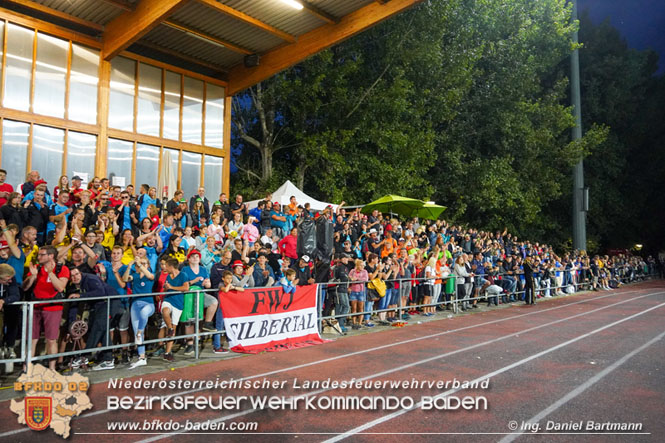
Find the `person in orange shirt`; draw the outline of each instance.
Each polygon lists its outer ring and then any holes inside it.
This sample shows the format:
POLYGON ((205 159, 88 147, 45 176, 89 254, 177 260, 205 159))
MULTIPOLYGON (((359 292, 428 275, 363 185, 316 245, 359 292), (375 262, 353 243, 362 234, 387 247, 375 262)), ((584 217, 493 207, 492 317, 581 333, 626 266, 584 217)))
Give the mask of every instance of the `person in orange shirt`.
POLYGON ((381 241, 380 245, 381 249, 381 258, 384 258, 395 252, 397 247, 397 243, 392 236, 392 231, 388 229, 385 233, 385 238, 381 241))
POLYGON ((288 214, 293 216, 297 216, 298 212, 298 204, 295 196, 291 196, 290 198, 290 202, 288 205, 288 214))

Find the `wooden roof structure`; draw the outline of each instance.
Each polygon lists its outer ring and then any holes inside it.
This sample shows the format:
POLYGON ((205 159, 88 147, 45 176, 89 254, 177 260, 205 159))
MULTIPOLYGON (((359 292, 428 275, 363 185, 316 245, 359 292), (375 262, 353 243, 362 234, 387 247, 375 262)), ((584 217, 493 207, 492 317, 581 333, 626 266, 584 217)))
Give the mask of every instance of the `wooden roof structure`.
POLYGON ((221 80, 227 84, 227 95, 233 95, 318 52, 358 33, 406 9, 423 0, 2 0, 1 6, 15 14, 37 19, 74 32, 96 41, 101 48, 103 58, 107 61, 124 51, 133 53, 221 80), (245 57, 258 54, 260 60, 257 67, 245 63, 245 57))

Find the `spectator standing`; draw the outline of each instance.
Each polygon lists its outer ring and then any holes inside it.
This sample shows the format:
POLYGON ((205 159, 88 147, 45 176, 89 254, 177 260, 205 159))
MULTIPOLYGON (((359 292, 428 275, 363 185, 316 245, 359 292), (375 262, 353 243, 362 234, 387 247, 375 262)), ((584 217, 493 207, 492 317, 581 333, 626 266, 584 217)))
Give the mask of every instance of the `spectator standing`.
POLYGON ((14 191, 14 189, 12 185, 5 182, 7 174, 7 171, 3 169, 0 169, 0 207, 5 205, 8 201, 9 197, 14 191))

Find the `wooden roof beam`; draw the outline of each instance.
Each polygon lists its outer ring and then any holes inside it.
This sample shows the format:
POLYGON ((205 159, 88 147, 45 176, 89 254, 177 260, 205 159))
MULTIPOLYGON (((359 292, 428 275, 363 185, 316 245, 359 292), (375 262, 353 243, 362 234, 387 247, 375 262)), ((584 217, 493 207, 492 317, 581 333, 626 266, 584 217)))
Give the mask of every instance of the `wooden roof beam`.
POLYGON ((322 10, 322 9, 303 0, 300 0, 300 2, 303 6, 303 9, 307 12, 324 21, 330 24, 334 24, 339 22, 339 19, 328 13, 322 10))
POLYGON ((126 1, 122 0, 100 0, 102 1, 113 6, 123 10, 126 11, 131 11, 134 9, 134 5, 126 1))
POLYGON ((373 2, 341 18, 339 23, 324 25, 300 36, 296 43, 282 46, 261 55, 259 67, 249 68, 239 64, 230 70, 228 79, 229 83, 228 94, 233 95, 291 66, 372 26, 399 13, 424 0, 392 0, 385 4, 373 2))
POLYGON ((256 27, 265 31, 281 39, 290 43, 293 43, 297 40, 295 36, 287 33, 250 16, 244 13, 219 2, 215 0, 195 0, 200 3, 216 11, 229 16, 235 19, 256 27))
POLYGON ((230 42, 199 30, 194 29, 174 21, 168 20, 164 20, 162 24, 190 35, 194 37, 223 47, 229 50, 246 55, 254 53, 248 49, 241 47, 230 42))
POLYGON ((106 25, 103 37, 103 42, 102 55, 105 60, 109 60, 143 36, 156 26, 163 20, 185 4, 189 0, 141 0, 133 10, 124 12, 106 25))

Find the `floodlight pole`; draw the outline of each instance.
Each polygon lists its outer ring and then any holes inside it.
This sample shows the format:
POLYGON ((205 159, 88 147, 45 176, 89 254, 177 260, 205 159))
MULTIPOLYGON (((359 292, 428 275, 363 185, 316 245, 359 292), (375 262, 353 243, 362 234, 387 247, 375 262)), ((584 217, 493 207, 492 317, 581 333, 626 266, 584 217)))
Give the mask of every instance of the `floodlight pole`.
MULTIPOLYGON (((573 174, 573 248, 579 250, 586 250, 586 205, 584 201, 584 178, 583 161, 582 159, 574 167, 573 174)), ((572 129, 572 141, 580 140, 582 136, 581 107, 580 79, 579 66, 579 52, 576 48, 571 55, 571 98, 573 109, 573 113, 575 120, 575 125, 572 129)), ((578 16, 577 11, 577 0, 572 0, 572 20, 577 20, 578 16)), ((573 44, 578 44, 578 31, 573 32, 573 44)))

